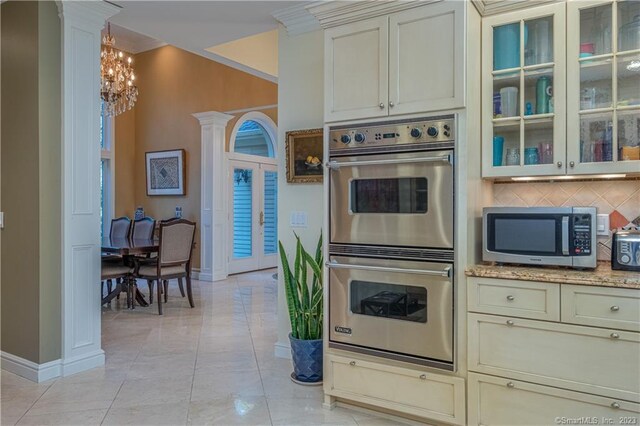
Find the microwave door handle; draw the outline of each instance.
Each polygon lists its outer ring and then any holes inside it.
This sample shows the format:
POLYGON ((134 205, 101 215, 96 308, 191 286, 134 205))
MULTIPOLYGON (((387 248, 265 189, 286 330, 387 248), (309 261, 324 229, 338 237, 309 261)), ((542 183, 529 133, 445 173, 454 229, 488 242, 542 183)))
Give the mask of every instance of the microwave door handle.
POLYGON ((329 269, 349 269, 370 271, 379 272, 385 272, 404 273, 435 276, 439 276, 449 278, 451 277, 451 267, 448 266, 442 270, 414 269, 397 268, 389 267, 373 266, 363 265, 343 264, 333 261, 324 263, 329 269))
POLYGON ((562 254, 566 256, 569 255, 569 217, 567 216, 563 216, 562 219, 562 254))
POLYGON ((326 163, 326 168, 334 170, 338 169, 341 167, 369 166, 378 165, 393 165, 398 164, 421 163, 431 163, 444 162, 452 164, 453 160, 452 155, 441 155, 443 156, 427 157, 419 157, 396 159, 363 160, 357 161, 348 161, 340 162, 333 160, 326 163))

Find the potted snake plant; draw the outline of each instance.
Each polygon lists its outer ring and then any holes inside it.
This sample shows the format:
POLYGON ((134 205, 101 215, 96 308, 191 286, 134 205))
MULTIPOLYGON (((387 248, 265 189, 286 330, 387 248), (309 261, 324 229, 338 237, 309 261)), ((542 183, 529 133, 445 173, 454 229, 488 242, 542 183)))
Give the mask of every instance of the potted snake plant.
POLYGON ((318 241, 314 256, 305 250, 298 235, 296 235, 296 249, 293 269, 290 264, 281 241, 279 243, 279 249, 282 265, 286 299, 291 326, 291 332, 289 336, 294 370, 291 377, 294 382, 304 384, 321 383, 323 375, 323 347, 322 343, 323 325, 323 271, 322 234, 318 241))

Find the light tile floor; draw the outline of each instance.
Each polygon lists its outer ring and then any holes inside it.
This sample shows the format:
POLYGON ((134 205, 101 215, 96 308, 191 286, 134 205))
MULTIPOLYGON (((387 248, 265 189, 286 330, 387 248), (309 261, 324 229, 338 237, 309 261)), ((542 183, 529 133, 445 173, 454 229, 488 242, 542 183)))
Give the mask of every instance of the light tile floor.
MULTIPOLYGON (((399 423, 343 408, 328 410, 322 407, 322 387, 304 387, 292 383, 288 377, 292 369, 290 360, 275 358, 277 290, 273 276, 275 269, 233 276, 222 282, 210 283, 194 281, 195 309, 190 309, 186 298, 181 298, 175 282, 170 283, 169 303, 164 306, 164 316, 158 316, 156 304, 131 311, 122 308, 122 301, 102 310, 103 349, 106 353, 106 366, 45 383, 37 384, 7 372, 1 371, 1 425, 183 425, 187 424, 248 425, 390 425, 399 423)), ((143 292, 147 294, 146 283, 140 282, 143 292)))

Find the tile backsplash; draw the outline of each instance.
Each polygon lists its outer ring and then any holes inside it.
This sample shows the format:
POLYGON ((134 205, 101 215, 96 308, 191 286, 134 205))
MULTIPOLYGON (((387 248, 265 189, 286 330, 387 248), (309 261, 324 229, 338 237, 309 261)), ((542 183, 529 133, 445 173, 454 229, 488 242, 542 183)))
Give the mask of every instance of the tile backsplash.
MULTIPOLYGON (((610 229, 633 224, 640 227, 640 179, 628 179, 624 180, 576 181, 553 182, 494 183, 494 206, 537 206, 596 206, 599 214, 609 214, 610 220, 610 229)), ((610 260, 611 237, 598 236, 598 256, 599 260, 610 260)))

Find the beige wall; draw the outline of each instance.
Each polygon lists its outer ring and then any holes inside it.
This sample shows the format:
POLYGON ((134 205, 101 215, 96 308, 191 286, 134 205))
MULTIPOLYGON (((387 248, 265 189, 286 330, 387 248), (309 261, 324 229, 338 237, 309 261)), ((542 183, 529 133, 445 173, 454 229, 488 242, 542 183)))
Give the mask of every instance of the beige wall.
POLYGON ((1 190, 2 204, 5 214, 5 226, 2 232, 4 249, 1 254, 2 272, 2 338, 0 344, 2 350, 37 363, 44 363, 60 357, 61 313, 60 252, 60 204, 61 192, 60 179, 61 149, 60 128, 60 24, 54 2, 6 2, 1 5, 2 25, 2 127, 1 190))
POLYGON ((133 217, 136 208, 135 189, 135 168, 145 166, 142 162, 136 164, 135 149, 135 108, 116 117, 115 122, 115 185, 114 192, 115 196, 114 215, 115 218, 123 216, 133 217))
MULTIPOLYGON (((137 206, 143 206, 146 214, 158 219, 173 217, 177 206, 182 206, 184 218, 197 221, 200 227, 200 124, 191 114, 198 112, 211 111, 221 112, 277 104, 277 85, 270 82, 171 46, 167 46, 136 55, 134 60, 139 90, 139 98, 134 110, 116 118, 116 215, 132 216, 137 206), (186 196, 156 196, 150 197, 146 195, 145 152, 176 149, 186 150, 186 196)), ((194 254, 194 267, 198 268, 200 263, 199 232, 197 232, 194 254)))
MULTIPOLYGON (((308 215, 308 228, 295 228, 307 250, 314 250, 323 224, 323 184, 290 184, 286 183, 285 154, 285 135, 287 131, 323 127, 323 113, 323 69, 324 47, 322 30, 291 37, 288 36, 286 30, 281 26, 279 30, 279 61, 280 67, 278 99, 279 124, 278 129, 278 156, 281 160, 278 167, 278 236, 291 260, 295 246, 294 230, 289 225, 290 212, 295 211, 305 211, 308 215)), ((288 337, 290 327, 283 287, 281 266, 279 263, 278 304, 278 343, 280 347, 289 346, 288 337)))

